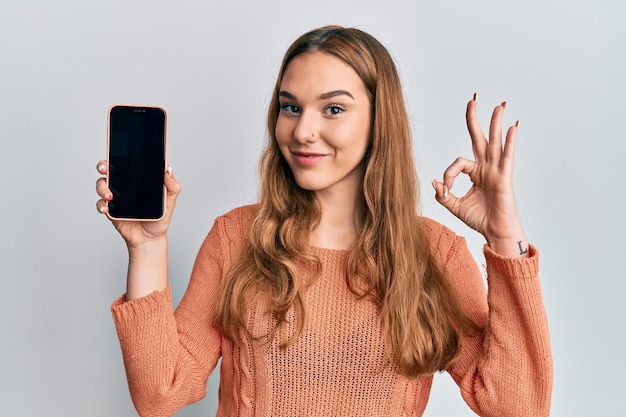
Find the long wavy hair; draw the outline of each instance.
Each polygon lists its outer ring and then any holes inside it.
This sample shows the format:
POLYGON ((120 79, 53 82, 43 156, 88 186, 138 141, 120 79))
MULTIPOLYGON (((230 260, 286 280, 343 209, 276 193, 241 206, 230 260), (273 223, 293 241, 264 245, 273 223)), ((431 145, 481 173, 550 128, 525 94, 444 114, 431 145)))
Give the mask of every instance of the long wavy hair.
POLYGON ((349 250, 345 279, 350 290, 357 295, 373 299, 377 304, 382 327, 393 361, 400 373, 410 377, 432 374, 449 366, 459 354, 463 333, 474 325, 462 313, 458 298, 448 278, 432 255, 429 241, 419 216, 419 194, 417 177, 412 155, 411 132, 397 69, 387 50, 372 36, 358 29, 328 26, 306 33, 295 41, 285 54, 269 107, 267 122, 268 139, 260 161, 260 200, 248 242, 239 258, 226 273, 217 311, 217 321, 226 335, 237 343, 241 342, 239 332, 246 329, 247 310, 252 291, 266 295, 276 326, 270 338, 286 323, 288 310, 293 306, 296 313, 297 332, 281 347, 287 347, 302 331, 305 319, 303 293, 321 269, 319 260, 310 252, 309 235, 321 219, 321 209, 314 193, 299 187, 276 142, 275 130, 280 109, 278 95, 284 72, 294 58, 304 53, 319 52, 333 55, 351 66, 362 80, 370 96, 372 109, 371 144, 364 161, 365 168, 362 186, 361 217, 363 221, 358 236, 349 250), (305 277, 301 271, 312 271, 305 277))

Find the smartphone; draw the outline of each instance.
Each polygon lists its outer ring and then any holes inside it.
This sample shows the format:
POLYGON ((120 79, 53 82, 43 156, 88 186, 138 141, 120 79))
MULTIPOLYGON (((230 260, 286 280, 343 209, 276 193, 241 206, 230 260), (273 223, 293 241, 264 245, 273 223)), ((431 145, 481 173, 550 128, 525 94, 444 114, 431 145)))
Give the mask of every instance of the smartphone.
POLYGON ((168 140, 167 129, 168 131, 167 112, 163 107, 127 105, 113 105, 108 110, 107 149, 108 171, 107 180, 108 186, 114 197, 108 204, 108 214, 110 218, 122 220, 160 220, 165 212, 165 198, 164 175, 166 168, 168 140))

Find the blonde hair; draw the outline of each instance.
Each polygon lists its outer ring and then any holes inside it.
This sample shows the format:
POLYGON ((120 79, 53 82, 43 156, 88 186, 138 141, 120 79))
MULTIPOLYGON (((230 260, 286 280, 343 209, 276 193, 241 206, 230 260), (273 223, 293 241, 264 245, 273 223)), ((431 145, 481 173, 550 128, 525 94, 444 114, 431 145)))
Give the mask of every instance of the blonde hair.
POLYGON ((216 319, 226 335, 238 343, 238 332, 246 327, 247 301, 252 290, 265 294, 276 321, 275 333, 286 321, 288 311, 292 305, 296 308, 297 330, 294 339, 302 332, 305 316, 303 293, 311 277, 299 276, 305 264, 314 276, 320 271, 319 260, 308 251, 310 233, 320 220, 321 210, 314 194, 298 186, 276 143, 275 131, 279 110, 278 96, 283 74, 293 58, 304 53, 317 52, 327 53, 339 58, 351 66, 362 80, 371 97, 372 109, 371 146, 366 155, 362 192, 362 227, 348 254, 346 281, 351 291, 364 297, 372 297, 377 303, 385 339, 391 348, 392 358, 400 373, 412 377, 429 374, 445 369, 459 354, 463 332, 474 325, 463 315, 455 290, 431 254, 429 241, 418 213, 418 183, 412 153, 410 128, 397 69, 387 50, 372 36, 358 29, 329 26, 306 33, 294 42, 285 54, 268 111, 268 140, 261 157, 260 170, 261 183, 259 208, 252 225, 249 242, 240 257, 226 273, 216 319))

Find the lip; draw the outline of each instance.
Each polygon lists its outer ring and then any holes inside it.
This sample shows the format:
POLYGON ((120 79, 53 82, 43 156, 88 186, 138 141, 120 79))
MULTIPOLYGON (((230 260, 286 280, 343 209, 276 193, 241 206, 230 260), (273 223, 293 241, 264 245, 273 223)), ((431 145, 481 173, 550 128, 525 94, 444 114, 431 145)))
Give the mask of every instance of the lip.
POLYGON ((304 167, 312 167, 326 156, 326 154, 306 152, 299 152, 291 151, 292 155, 295 162, 300 165, 304 167))

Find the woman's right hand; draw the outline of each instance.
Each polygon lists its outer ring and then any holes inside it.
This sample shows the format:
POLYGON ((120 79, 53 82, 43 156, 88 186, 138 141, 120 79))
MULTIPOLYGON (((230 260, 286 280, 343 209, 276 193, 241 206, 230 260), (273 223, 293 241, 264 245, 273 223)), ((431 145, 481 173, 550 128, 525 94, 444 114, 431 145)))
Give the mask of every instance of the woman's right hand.
POLYGON ((112 200, 112 194, 107 185, 106 176, 108 172, 108 164, 106 160, 98 161, 97 168, 98 172, 103 176, 98 179, 96 183, 96 189, 97 193, 100 198, 96 204, 98 212, 107 215, 114 226, 125 240, 129 250, 141 246, 146 243, 166 238, 166 233, 170 223, 177 198, 182 188, 180 184, 175 178, 170 168, 164 174, 164 184, 166 188, 166 210, 163 217, 157 221, 137 221, 112 219, 108 215, 108 202, 112 200))

